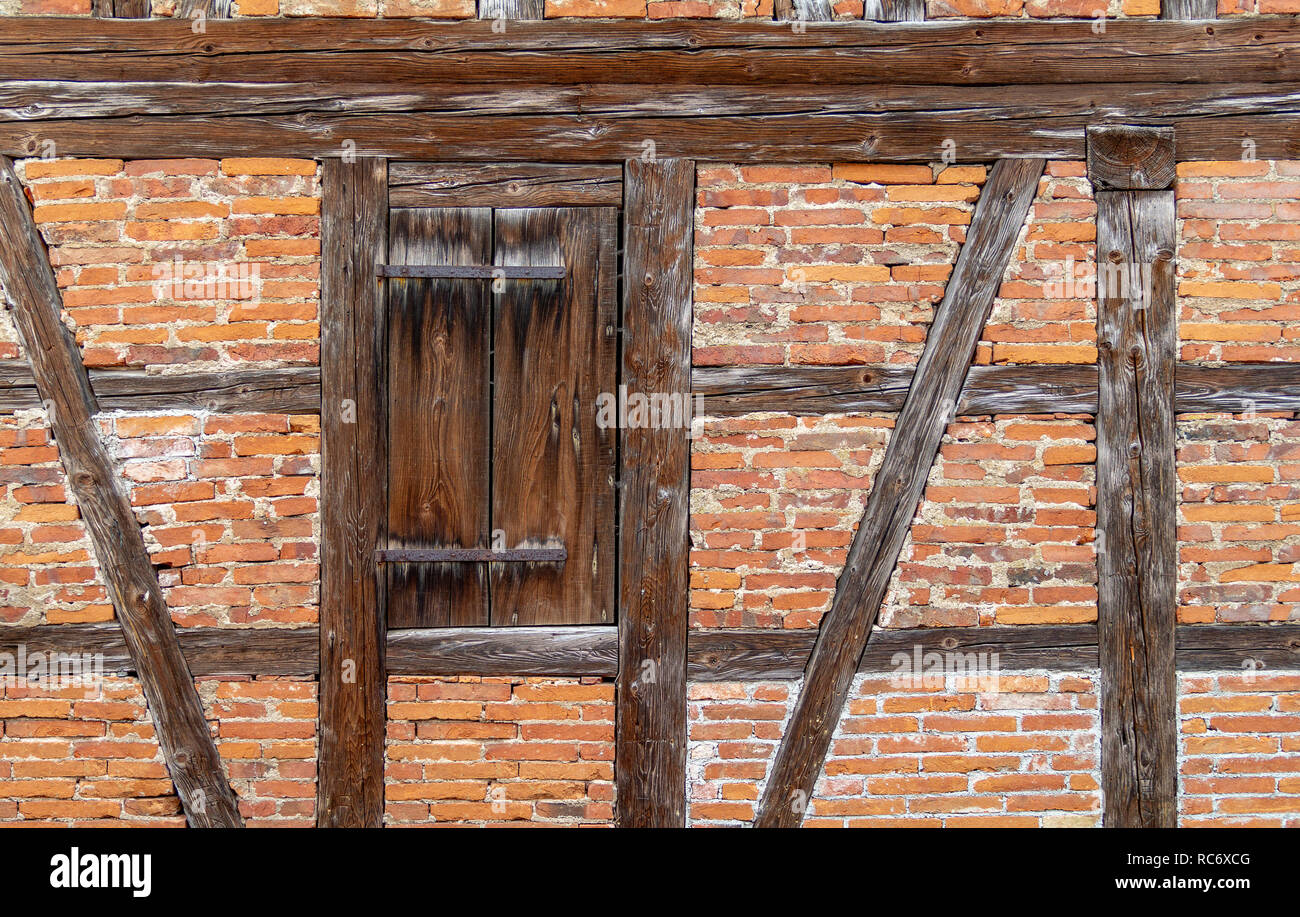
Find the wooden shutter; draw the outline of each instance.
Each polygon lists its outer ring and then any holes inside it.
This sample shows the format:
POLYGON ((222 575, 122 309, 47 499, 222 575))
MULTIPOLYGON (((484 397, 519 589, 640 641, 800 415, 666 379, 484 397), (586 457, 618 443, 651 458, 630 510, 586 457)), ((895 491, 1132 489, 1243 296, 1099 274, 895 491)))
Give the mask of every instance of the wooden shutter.
POLYGON ((597 396, 617 391, 617 210, 613 208, 564 208, 505 210, 421 208, 391 211, 390 265, 564 266, 564 279, 389 279, 389 548, 566 548, 565 562, 431 562, 386 564, 390 628, 614 622, 617 430, 597 428, 597 396))
MULTIPOLYGON (((484 547, 489 545, 490 453, 490 303, 488 286, 479 280, 390 278, 388 300, 389 548, 484 547)), ((487 573, 482 564, 448 563, 387 564, 389 627, 482 626, 489 623, 487 573)), ((390 215, 389 264, 480 264, 490 262, 492 235, 491 209, 394 209, 390 215)))
POLYGON ((616 430, 596 427, 597 395, 616 392, 616 267, 617 211, 611 208, 499 210, 496 215, 495 264, 503 266, 567 266, 564 280, 504 280, 494 295, 494 374, 491 526, 504 535, 507 548, 565 546, 569 555, 563 564, 492 563, 490 567, 492 625, 613 623, 616 430))

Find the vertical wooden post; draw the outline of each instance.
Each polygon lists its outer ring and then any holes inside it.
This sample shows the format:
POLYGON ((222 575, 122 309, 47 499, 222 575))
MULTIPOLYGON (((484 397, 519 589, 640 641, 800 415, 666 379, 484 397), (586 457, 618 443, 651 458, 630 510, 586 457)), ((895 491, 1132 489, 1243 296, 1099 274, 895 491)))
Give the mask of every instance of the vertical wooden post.
MULTIPOLYGON (((685 825, 686 661, 689 542, 689 426, 623 427, 621 433, 619 662, 616 717, 615 767, 617 822, 626 827, 669 827, 685 825)), ((622 384, 632 394, 679 396, 689 401, 692 327, 694 162, 685 160, 634 161, 625 166, 625 287, 623 323, 622 384)))
POLYGON ((1211 20, 1217 18, 1217 0, 1161 0, 1160 19, 1167 20, 1211 20))
POLYGON ((925 0, 864 0, 864 19, 885 22, 921 22, 925 20, 925 0))
POLYGON ((326 159, 323 178, 321 313, 322 317, 322 578, 320 606, 320 654, 318 826, 379 827, 383 817, 386 677, 384 666, 385 617, 375 553, 384 535, 386 514, 385 334, 382 289, 375 267, 387 257, 387 164, 382 158, 326 159))
POLYGON ((544 18, 545 6, 544 0, 478 0, 477 9, 477 18, 483 20, 503 19, 508 20, 540 20, 544 18))
POLYGON ((1097 419, 1098 613, 1102 717, 1102 771, 1105 825, 1115 827, 1173 827, 1176 821, 1176 700, 1175 645, 1177 540, 1174 387, 1178 340, 1175 289, 1176 218, 1173 184, 1173 138, 1171 130, 1121 127, 1089 130, 1089 173, 1095 188, 1124 190, 1097 190, 1097 249, 1099 392, 1097 419))
POLYGON ((834 18, 831 0, 775 0, 774 7, 775 18, 779 21, 832 21, 834 18))

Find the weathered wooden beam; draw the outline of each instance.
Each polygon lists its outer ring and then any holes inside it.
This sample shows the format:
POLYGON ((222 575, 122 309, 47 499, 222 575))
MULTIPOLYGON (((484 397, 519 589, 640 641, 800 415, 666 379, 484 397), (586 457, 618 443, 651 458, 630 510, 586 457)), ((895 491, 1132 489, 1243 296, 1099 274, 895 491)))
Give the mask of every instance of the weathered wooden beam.
POLYGON ((322 314, 322 562, 320 612, 320 693, 317 819, 321 827, 377 827, 382 823, 386 680, 384 666, 385 608, 375 553, 386 533, 386 425, 384 388, 385 346, 382 291, 374 266, 385 261, 387 246, 387 170, 384 160, 358 158, 326 162, 323 181, 321 310, 322 314))
POLYGON ((1210 671, 1238 671, 1244 676, 1282 671, 1296 671, 1300 666, 1300 624, 1229 624, 1225 625, 1181 625, 1176 628, 1176 662, 1178 670, 1187 672, 1210 671))
POLYGON ((468 165, 451 163, 393 162, 389 170, 389 202, 392 207, 495 207, 617 206, 622 204, 622 167, 614 165, 537 164, 533 163, 468 165))
MULTIPOLYGON (((913 379, 911 368, 883 365, 858 366, 696 367, 692 374, 693 393, 702 395, 705 415, 726 416, 759 411, 774 411, 805 415, 841 412, 897 412, 913 379)), ((207 410, 212 412, 318 414, 320 409, 320 373, 317 366, 159 375, 135 370, 90 370, 90 381, 101 411, 207 410)), ((958 405, 958 414, 1096 413, 1097 369, 1089 364, 972 366, 958 405)), ((1250 413, 1300 410, 1300 366, 1280 363, 1257 363, 1211 366, 1183 363, 1177 367, 1175 404, 1178 413, 1250 413)), ((0 414, 42 406, 26 360, 0 361, 0 414)))
POLYGON ((1120 189, 1164 189, 1172 187, 1176 174, 1176 161, 1173 129, 1122 125, 1096 125, 1087 129, 1087 155, 1088 173, 1095 189, 1101 190, 1120 189))
MULTIPOLYGON (((316 627, 293 628, 208 628, 181 628, 176 635, 192 675, 199 676, 253 675, 260 676, 316 676, 318 669, 318 631, 316 627)), ((134 674, 137 670, 119 623, 23 626, 0 626, 0 652, 17 655, 21 650, 29 660, 34 653, 98 656, 103 673, 134 674)))
POLYGON ((1214 20, 1217 15, 1217 0, 1161 0, 1160 20, 1214 20))
POLYGON ((1097 434, 1098 619, 1101 668, 1102 774, 1105 825, 1115 827, 1173 827, 1176 822, 1177 764, 1175 646, 1177 598, 1177 483, 1175 455, 1175 372, 1178 342, 1175 284, 1176 217, 1173 190, 1097 191, 1097 262, 1108 274, 1098 280, 1099 405, 1095 423, 1097 434))
POLYGON ((0 156, 0 283, 3 287, 73 493, 139 677, 167 767, 190 825, 198 827, 233 827, 242 825, 236 798, 227 779, 182 651, 155 571, 150 562, 141 529, 96 425, 97 406, 77 344, 61 319, 62 301, 45 247, 11 162, 0 156))
MULTIPOLYGON (((625 427, 621 427, 619 652, 615 753, 618 824, 630 827, 668 827, 685 825, 686 661, 689 542, 689 428, 625 427)), ((691 160, 630 160, 625 167, 622 382, 630 393, 672 395, 690 392, 695 164, 691 160)))
MULTIPOLYGON (((703 413, 708 416, 725 416, 761 411, 775 411, 806 415, 840 412, 893 412, 902 407, 913 378, 912 368, 882 365, 838 367, 696 367, 692 374, 693 393, 703 396, 703 413)), ((958 415, 1021 413, 1093 413, 1096 407, 1096 367, 1083 365, 971 366, 957 406, 958 415)), ((1295 401, 1300 405, 1300 387, 1295 401)))
POLYGON ((222 70, 239 82, 274 82, 290 60, 305 63, 319 54, 342 65, 359 63, 339 54, 369 54, 391 80, 405 74, 416 82, 421 62, 439 65, 422 75, 425 82, 437 82, 437 73, 462 68, 453 80, 495 78, 491 54, 515 55, 523 81, 601 82, 632 52, 667 52, 664 70, 619 74, 623 80, 660 84, 680 82, 688 56, 699 58, 688 70, 718 76, 698 81, 750 85, 780 71, 782 80, 823 82, 839 61, 849 69, 838 81, 963 85, 1095 81, 1100 73, 1111 82, 1227 82, 1294 80, 1298 39, 1292 21, 1283 17, 1205 23, 1111 20, 1100 37, 1091 19, 1067 21, 952 21, 901 25, 859 21, 812 24, 797 32, 784 22, 701 20, 524 22, 499 31, 491 21, 455 22, 303 18, 211 21, 204 35, 192 35, 189 22, 159 19, 136 23, 19 16, 0 34, 0 74, 12 73, 11 55, 49 61, 55 69, 31 78, 58 78, 57 71, 80 53, 86 81, 125 71, 110 58, 87 60, 82 52, 130 52, 138 79, 155 72, 154 61, 173 57, 169 78, 216 79, 222 70), (579 67, 567 80, 561 72, 567 64, 579 67), (537 67, 530 75, 523 61, 532 59, 537 67), (577 61, 574 52, 587 52, 588 62, 577 61), (785 53, 816 49, 812 55, 785 53))
MULTIPOLYGON (((913 379, 911 368, 885 365, 848 366, 696 367, 692 374, 693 393, 702 397, 704 416, 727 416, 766 411, 808 415, 851 412, 896 412, 901 406, 913 379)), ((971 366, 957 406, 958 415, 1057 413, 1095 414, 1097 409, 1097 366, 1056 364, 971 366)), ((1300 410, 1300 366, 1278 363, 1259 363, 1213 366, 1182 363, 1176 369, 1175 407, 1178 413, 1252 413, 1300 410)))
MULTIPOLYGON (((203 410, 221 413, 285 413, 318 414, 320 405, 320 375, 318 367, 290 367, 281 369, 251 369, 162 375, 136 370, 91 370, 89 375, 91 387, 101 411, 203 410)), ((0 361, 0 413, 40 407, 41 401, 26 361, 0 361)))
POLYGON ((834 14, 831 0, 774 0, 774 18, 778 21, 803 21, 830 22, 834 20, 834 14))
POLYGON ((864 19, 883 22, 921 22, 925 20, 925 0, 864 0, 864 19))
MULTIPOLYGON (((1009 671, 1038 670, 1084 673, 1097 667, 1097 631, 1094 625, 1040 625, 1020 627, 964 627, 912 629, 873 629, 856 671, 860 673, 883 674, 900 669, 900 653, 906 654, 905 664, 911 665, 914 652, 987 653, 994 668, 1009 671)), ((689 646, 689 675, 692 681, 773 680, 796 680, 802 676, 816 639, 816 632, 768 630, 691 631, 689 646)))
POLYGON ((387 671, 391 675, 491 675, 578 677, 590 676, 613 677, 618 671, 618 628, 611 626, 570 626, 406 629, 390 630, 387 636, 387 671))
MULTIPOLYGON (((616 628, 567 626, 551 628, 451 628, 389 631, 386 663, 391 675, 513 675, 567 677, 614 677, 618 670, 616 628)), ((858 668, 859 673, 885 674, 897 668, 895 654, 920 646, 924 652, 996 652, 1002 672, 1038 670, 1087 673, 1098 668, 1097 633, 1095 625, 1037 625, 1011 627, 894 629, 874 629, 858 668)), ((179 629, 177 637, 194 676, 316 676, 318 672, 318 628, 210 628, 179 629)), ((691 681, 799 680, 817 636, 815 630, 727 630, 691 630, 688 640, 688 676, 691 681)), ((1177 667, 1180 672, 1239 671, 1246 675, 1300 670, 1300 624, 1234 624, 1230 625, 1179 625, 1176 631, 1177 667)), ((129 674, 135 671, 119 625, 112 624, 0 625, 0 654, 36 654, 101 655, 103 672, 129 674)))
POLYGON ((112 0, 112 14, 115 19, 149 19, 152 15, 152 5, 151 0, 112 0))
POLYGON ((852 682, 945 431, 953 416, 974 352, 1045 166, 1041 159, 1007 159, 995 164, 981 195, 968 233, 925 343, 914 380, 896 422, 837 587, 831 610, 824 616, 792 717, 777 754, 755 823, 768 828, 800 824, 852 682))
MULTIPOLYGON (((947 140, 956 139, 962 162, 993 162, 1011 148, 1039 157, 1080 160, 1085 154, 1086 114, 1069 114, 1053 121, 1042 113, 1023 110, 1005 120, 984 111, 978 114, 870 112, 843 114, 632 117, 568 114, 546 116, 444 115, 416 111, 352 115, 315 111, 301 115, 143 116, 114 120, 84 119, 0 123, 0 154, 28 157, 48 142, 68 156, 279 156, 328 159, 348 153, 339 137, 356 144, 356 155, 405 159, 439 157, 469 161, 535 160, 541 148, 556 162, 600 162, 640 155, 652 141, 657 155, 668 157, 800 161, 806 158, 841 161, 924 162, 947 140)), ((1178 131, 1180 156, 1189 160, 1239 157, 1243 138, 1253 142, 1259 159, 1300 157, 1300 106, 1288 101, 1266 114, 1169 116, 1146 106, 1117 109, 1116 117, 1164 122, 1178 131)), ((1250 109, 1268 103, 1257 97, 1246 104, 1250 109)))

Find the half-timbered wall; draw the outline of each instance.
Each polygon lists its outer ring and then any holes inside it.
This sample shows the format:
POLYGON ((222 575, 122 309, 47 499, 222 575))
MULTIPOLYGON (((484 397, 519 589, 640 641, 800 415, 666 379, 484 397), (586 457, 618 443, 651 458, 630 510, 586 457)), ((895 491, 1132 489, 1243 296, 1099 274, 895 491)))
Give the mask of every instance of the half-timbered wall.
MULTIPOLYGON (((1300 620, 1300 417, 1223 396, 1232 379, 1197 377, 1194 369, 1298 361, 1300 161, 1256 157, 1252 140, 1237 159, 1179 162, 1172 192, 1098 187, 1074 140, 1044 166, 1025 216, 980 241, 1001 274, 962 282, 996 287, 989 320, 975 333, 968 396, 947 414, 901 420, 900 409, 980 207, 1014 213, 1015 176, 1000 164, 1005 193, 981 199, 998 172, 943 145, 930 162, 738 161, 734 156, 616 162, 551 185, 536 175, 510 190, 561 207, 577 187, 621 213, 622 303, 622 370, 684 385, 686 351, 704 407, 689 439, 624 431, 620 475, 620 585, 610 626, 541 634, 527 665, 510 668, 517 649, 482 633, 431 648, 428 634, 384 633, 323 598, 322 555, 329 551, 322 427, 339 422, 322 403, 322 221, 360 226, 383 171, 405 206, 484 207, 474 174, 434 189, 372 159, 254 158, 26 158, 14 164, 99 406, 93 427, 142 535, 221 764, 212 773, 233 791, 245 825, 492 823, 614 824, 634 809, 645 823, 1091 826, 1139 817, 1151 823, 1300 825, 1300 684, 1291 643, 1224 637, 1300 620), (1177 546, 1156 545, 1173 559, 1178 672, 1160 701, 1177 794, 1121 813, 1106 790, 1131 776, 1103 742, 1116 654, 1098 650, 1099 572, 1110 568, 1099 538, 1098 453, 1119 441, 1098 416, 1097 381, 1117 378, 1098 333, 1098 226, 1115 227, 1122 214, 1174 239, 1177 337, 1156 362, 1183 365, 1168 423, 1175 453, 1177 546), (824 679, 814 648, 891 444, 921 442, 925 422, 943 434, 903 537, 864 655, 830 727, 826 759, 806 775, 789 747, 818 721, 800 707, 806 671, 824 679), (321 708, 339 705, 329 655, 336 627, 360 626, 345 635, 385 666, 354 713, 385 718, 362 743, 367 795, 317 778, 319 762, 356 736, 321 734, 321 708), (628 559, 677 550, 671 516, 689 531, 689 580, 628 559), (1165 193, 1176 202, 1172 225, 1138 204, 1165 193), (565 675, 534 674, 548 652, 564 657, 565 675), (975 660, 975 672, 925 669, 975 660), (694 183, 693 210, 673 196, 694 183), (673 269, 689 257, 693 284, 673 269)), ((116 619, 104 543, 61 460, 59 405, 36 390, 20 326, 1 314, 0 336, 0 651, 40 634, 69 650, 105 651, 108 674, 85 688, 0 683, 0 822, 201 824, 205 802, 178 786, 116 619)), ((1035 19, 1096 14, 1070 0, 889 2, 557 0, 522 5, 506 18, 1035 19)), ((486 0, 237 0, 230 4, 152 4, 152 15, 474 19, 498 15, 486 0)), ((91 16, 92 0, 0 0, 3 15, 91 16)), ((1300 12, 1287 0, 1220 3, 1220 18, 1300 12)), ((375 259, 347 234, 349 267, 324 282, 336 292, 375 259)), ((1157 18, 1159 2, 1112 0, 1106 18, 1157 18)), ((368 329, 364 283, 349 287, 351 331, 368 329)), ((148 5, 118 0, 116 15, 142 16, 148 5)), ((1165 19, 1205 6, 1166 4, 1165 19)))

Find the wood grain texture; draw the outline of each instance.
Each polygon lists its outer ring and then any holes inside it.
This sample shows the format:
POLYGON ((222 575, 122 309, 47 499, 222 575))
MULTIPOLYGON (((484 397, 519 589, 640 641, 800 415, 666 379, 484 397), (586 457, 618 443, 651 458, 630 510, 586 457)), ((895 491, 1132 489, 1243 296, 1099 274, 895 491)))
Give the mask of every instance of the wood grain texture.
POLYGON ((925 0, 864 0, 864 19, 885 22, 920 22, 925 21, 925 0))
POLYGON ((597 164, 488 163, 470 166, 454 163, 395 162, 390 164, 390 205, 394 207, 485 207, 504 208, 570 206, 620 206, 622 201, 622 170, 620 166, 597 164))
POLYGON ((912 386, 901 409, 838 584, 831 610, 824 616, 800 694, 779 750, 754 824, 761 827, 797 827, 812 792, 861 657, 948 423, 952 419, 976 346, 1043 171, 1042 159, 1000 160, 993 169, 979 199, 969 231, 928 334, 912 386))
MULTIPOLYGON (((279 369, 250 369, 161 375, 137 370, 91 370, 88 377, 101 411, 199 410, 220 413, 265 413, 318 414, 320 405, 320 375, 318 367, 290 367, 279 369)), ((0 360, 0 413, 42 406, 29 367, 25 360, 0 360)))
POLYGON ((205 34, 191 34, 189 23, 158 20, 140 23, 90 22, 49 17, 19 17, 0 35, 0 73, 19 74, 18 58, 50 63, 45 75, 31 69, 32 78, 96 80, 129 72, 137 79, 171 78, 184 71, 189 79, 276 82, 289 70, 331 80, 353 66, 355 83, 382 66, 383 82, 437 82, 440 74, 452 73, 451 81, 495 79, 510 75, 519 82, 601 82, 613 71, 623 80, 659 84, 695 82, 746 85, 766 81, 964 85, 1161 81, 1202 83, 1294 80, 1298 40, 1292 23, 1283 18, 1199 23, 1111 20, 1100 42, 1091 21, 955 21, 901 25, 848 21, 815 25, 797 33, 785 22, 703 20, 526 22, 495 31, 492 22, 297 19, 209 22, 205 34), (639 54, 642 72, 619 72, 639 54), (89 51, 108 56, 86 60, 89 51), (500 67, 514 56, 512 70, 500 67), (72 65, 80 54, 83 71, 72 65))
POLYGON ((11 162, 0 156, 0 280, 73 493, 127 645, 136 667, 167 768, 191 827, 240 827, 242 820, 185 659, 139 525, 115 467, 99 435, 96 419, 98 408, 78 346, 62 320, 62 302, 46 250, 11 162))
POLYGON ((1161 0, 1160 19, 1165 20, 1214 20, 1217 16, 1217 0, 1161 0))
POLYGON ((1300 624, 1232 624, 1227 625, 1181 625, 1176 628, 1176 664, 1179 671, 1236 671, 1245 676, 1300 670, 1300 624))
POLYGON ((601 394, 617 392, 617 210, 610 208, 535 208, 496 211, 494 265, 563 265, 567 276, 561 281, 507 280, 493 285, 493 365, 491 523, 507 549, 565 547, 568 557, 563 563, 489 565, 492 625, 613 624, 615 613, 616 430, 599 426, 596 407, 601 394))
POLYGON ((390 632, 388 636, 387 659, 389 673, 397 675, 474 675, 584 677, 613 677, 618 669, 618 634, 615 626, 542 626, 538 627, 412 629, 390 632))
MULTIPOLYGON (((387 548, 490 548, 492 366, 490 281, 474 279, 388 279, 387 284, 388 523, 387 548)), ((488 569, 480 564, 448 563, 386 564, 388 627, 482 626, 489 623, 488 569)), ((493 231, 490 209, 394 209, 390 215, 388 261, 392 264, 490 265, 493 231)))
POLYGON ((374 267, 387 257, 387 173, 383 160, 327 161, 323 175, 321 310, 322 408, 322 546, 317 824, 322 827, 370 827, 382 822, 386 680, 383 657, 385 631, 383 594, 374 555, 386 533, 385 481, 387 430, 384 371, 386 351, 382 288, 374 267))
MULTIPOLYGON (((1038 670, 1084 673, 1097 668, 1097 628, 1092 625, 1037 625, 1024 627, 951 627, 920 629, 873 629, 857 669, 858 673, 886 673, 898 670, 900 652, 910 661, 915 650, 970 654, 979 653, 996 654, 996 665, 1003 671, 1038 670)), ((692 631, 689 642, 689 676, 692 681, 773 680, 798 680, 802 675, 816 639, 816 632, 768 630, 714 630, 692 631)))
POLYGON ((1158 190, 1172 188, 1176 177, 1176 159, 1173 128, 1126 125, 1097 125, 1087 128, 1087 154, 1088 174, 1094 188, 1112 190, 1158 190))
MULTIPOLYGON (((176 631, 180 646, 192 676, 246 676, 250 675, 315 677, 318 671, 318 628, 212 628, 186 628, 176 631)), ((115 622, 100 624, 69 624, 26 626, 0 626, 0 651, 16 655, 21 649, 29 658, 36 652, 100 656, 104 673, 135 674, 137 670, 120 625, 115 622)))
POLYGON ((149 19, 152 15, 151 0, 112 0, 113 6, 113 17, 119 19, 149 19))
POLYGON ((831 0, 777 0, 774 4, 774 16, 779 21, 804 21, 831 22, 834 18, 831 0))
POLYGON ((481 20, 540 20, 544 18, 544 0, 477 0, 477 18, 481 20))
POLYGON ((1097 433, 1098 616, 1101 667, 1102 771, 1105 825, 1115 827, 1173 827, 1176 822, 1177 744, 1174 628, 1177 608, 1177 503, 1179 494, 1175 458, 1174 376, 1178 342, 1176 301, 1174 290, 1176 227, 1174 191, 1097 191, 1098 261, 1116 268, 1134 264, 1133 283, 1098 282, 1099 407, 1095 422, 1097 433))
MULTIPOLYGON (((686 665, 689 529, 689 428, 622 427, 621 435, 619 660, 615 752, 618 824, 629 827, 681 827, 685 817, 686 707, 686 665)), ((622 382, 630 393, 686 394, 690 387, 692 315, 692 266, 695 163, 689 160, 629 160, 625 168, 622 382)))

